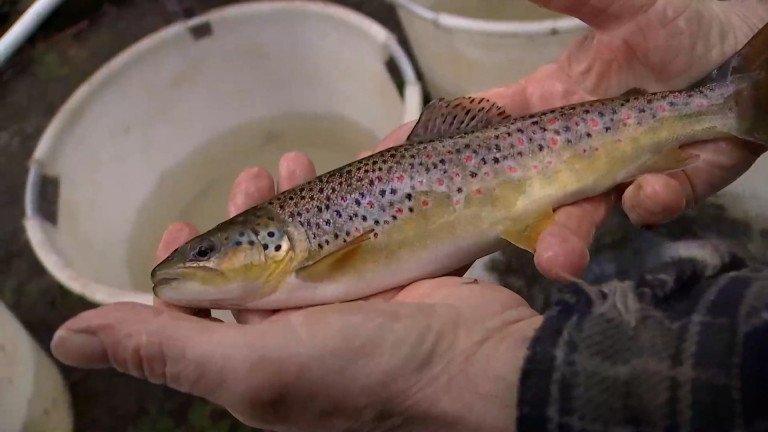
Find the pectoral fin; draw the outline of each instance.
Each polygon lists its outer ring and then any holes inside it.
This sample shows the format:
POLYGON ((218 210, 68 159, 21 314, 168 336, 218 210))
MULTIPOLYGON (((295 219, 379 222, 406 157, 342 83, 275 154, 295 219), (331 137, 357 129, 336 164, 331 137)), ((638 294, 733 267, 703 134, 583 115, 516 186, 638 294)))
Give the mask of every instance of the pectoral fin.
POLYGON ((370 239, 375 230, 371 229, 366 231, 349 241, 340 248, 324 256, 312 263, 300 268, 296 272, 296 276, 303 280, 314 281, 324 280, 338 269, 344 266, 355 254, 358 247, 370 239))
POLYGON ((516 221, 511 223, 502 229, 502 237, 516 246, 528 251, 534 253, 540 234, 549 226, 554 216, 552 208, 549 208, 537 214, 531 219, 523 224, 516 221))

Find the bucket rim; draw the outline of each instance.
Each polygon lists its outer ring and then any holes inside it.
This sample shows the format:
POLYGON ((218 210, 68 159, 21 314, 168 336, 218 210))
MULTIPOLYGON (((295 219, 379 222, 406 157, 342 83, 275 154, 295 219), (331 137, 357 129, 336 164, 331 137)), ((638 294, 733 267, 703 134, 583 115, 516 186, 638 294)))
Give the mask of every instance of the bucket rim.
POLYGON ((493 20, 468 17, 445 12, 439 12, 418 4, 410 0, 386 0, 396 7, 409 12, 442 28, 480 34, 497 35, 514 35, 531 36, 580 31, 590 27, 585 23, 577 18, 565 16, 561 18, 544 19, 532 21, 524 20, 493 20))
POLYGON ((30 245, 37 258, 49 274, 68 290, 90 301, 100 305, 123 301, 129 301, 153 305, 153 293, 131 290, 97 282, 77 272, 57 250, 45 229, 52 226, 41 214, 39 201, 44 161, 54 148, 60 145, 57 138, 88 99, 126 66, 137 60, 154 48, 202 23, 246 15, 260 15, 281 10, 290 10, 325 15, 352 24, 381 44, 382 48, 390 55, 403 79, 402 103, 404 123, 419 115, 423 107, 422 86, 415 71, 413 63, 393 33, 376 20, 351 8, 337 4, 307 0, 265 0, 267 1, 239 3, 213 8, 191 18, 178 20, 153 31, 120 51, 99 67, 77 87, 57 110, 43 131, 28 162, 29 167, 25 184, 23 225, 30 245))

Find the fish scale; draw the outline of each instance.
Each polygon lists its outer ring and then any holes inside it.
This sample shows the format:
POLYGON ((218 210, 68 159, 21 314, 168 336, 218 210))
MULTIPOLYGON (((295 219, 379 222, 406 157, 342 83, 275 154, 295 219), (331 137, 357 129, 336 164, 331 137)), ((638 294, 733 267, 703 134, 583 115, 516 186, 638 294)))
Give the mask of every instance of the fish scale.
POLYGON ((186 243, 152 270, 155 295, 168 302, 186 307, 276 309, 352 300, 425 278, 439 276, 499 249, 506 241, 534 253, 540 233, 551 223, 555 207, 600 194, 641 174, 682 170, 698 162, 699 156, 680 148, 685 144, 717 138, 735 137, 768 145, 768 29, 766 25, 743 48, 697 84, 681 90, 650 93, 635 90, 618 97, 570 105, 516 117, 488 99, 472 97, 433 101, 426 107, 405 143, 340 167, 283 193, 222 223, 186 243))
POLYGON ((734 86, 728 84, 714 84, 694 91, 670 92, 633 97, 629 100, 612 102, 602 101, 582 105, 559 108, 485 130, 424 143, 414 143, 390 148, 320 177, 274 198, 267 203, 290 222, 297 222, 306 232, 313 246, 321 251, 337 247, 372 229, 374 239, 389 228, 412 215, 429 207, 429 201, 416 202, 413 197, 426 191, 449 194, 457 210, 463 205, 467 193, 481 193, 494 185, 500 179, 524 178, 532 173, 544 175, 566 156, 575 155, 588 157, 599 148, 600 138, 621 137, 625 128, 637 128, 660 119, 701 112, 707 107, 721 105, 734 86))

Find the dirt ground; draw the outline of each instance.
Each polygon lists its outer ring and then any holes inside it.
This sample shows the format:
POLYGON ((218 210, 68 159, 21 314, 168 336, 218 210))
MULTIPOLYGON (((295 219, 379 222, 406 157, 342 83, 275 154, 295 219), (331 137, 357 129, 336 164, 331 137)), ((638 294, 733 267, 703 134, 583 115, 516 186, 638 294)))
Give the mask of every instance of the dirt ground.
MULTIPOLYGON (((167 6, 172 1, 132 0, 84 0, 65 4, 0 72, 0 171, 3 175, 0 186, 0 299, 6 303, 46 351, 54 330, 69 317, 94 306, 61 287, 41 266, 29 246, 21 222, 23 215, 23 196, 29 158, 41 134, 55 112, 80 83, 114 55, 142 37, 176 19, 167 6)), ((72 393, 76 432, 130 431, 163 432, 178 431, 199 432, 248 430, 221 409, 198 399, 109 370, 90 371, 78 370, 59 364, 72 393)), ((701 238, 726 238, 737 242, 758 241, 757 250, 765 252, 768 232, 758 232, 747 222, 729 216, 726 208, 714 203, 707 203, 677 221, 653 230, 634 228, 619 211, 598 234, 592 253, 593 261, 584 279, 596 281, 631 275, 650 261, 656 249, 671 241, 701 238)), ((491 263, 491 269, 505 284, 523 295, 539 311, 545 311, 561 284, 545 280, 535 271, 530 255, 510 247, 491 263)), ((407 44, 392 7, 385 1, 347 0, 338 2, 352 7, 380 21, 395 33, 407 49, 407 44)), ((28 0, 0 0, 0 31, 4 31, 28 0)), ((181 2, 194 5, 199 12, 230 2, 223 0, 198 0, 181 2)))

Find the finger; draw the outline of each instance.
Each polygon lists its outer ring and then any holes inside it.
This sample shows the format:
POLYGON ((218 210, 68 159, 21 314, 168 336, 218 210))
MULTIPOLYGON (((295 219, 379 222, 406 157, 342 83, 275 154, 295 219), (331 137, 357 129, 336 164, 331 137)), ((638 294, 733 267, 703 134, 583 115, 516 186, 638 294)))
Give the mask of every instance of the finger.
MULTIPOLYGON (((170 225, 163 234, 155 253, 154 262, 156 264, 162 261, 176 249, 186 242, 199 234, 195 226, 185 222, 175 222, 170 225)), ((174 305, 167 303, 156 297, 153 297, 153 305, 157 308, 176 311, 204 318, 210 318, 210 311, 183 307, 174 305)))
POLYGON ((189 223, 183 222, 175 222, 170 225, 163 234, 155 253, 154 262, 156 264, 162 261, 170 255, 173 251, 186 242, 199 234, 199 233, 195 226, 189 223))
POLYGON ((240 324, 249 325, 254 325, 259 324, 263 322, 267 319, 273 316, 275 312, 270 310, 248 310, 245 309, 241 310, 232 310, 231 312, 236 322, 240 324))
POLYGON ((376 145, 374 152, 378 152, 382 150, 402 144, 411 132, 416 123, 414 120, 398 127, 392 131, 376 145))
POLYGON ((369 150, 364 150, 366 151, 363 151, 358 155, 356 159, 362 159, 369 156, 373 154, 373 151, 369 150))
POLYGON ((201 320, 171 311, 165 311, 134 303, 116 303, 85 312, 68 321, 56 332, 51 343, 51 349, 54 356, 65 364, 82 368, 97 368, 112 367, 119 371, 153 383, 167 385, 177 390, 206 398, 226 406, 240 393, 242 377, 230 376, 228 370, 246 370, 248 365, 239 363, 244 356, 239 354, 247 345, 243 342, 255 337, 253 332, 244 332, 237 326, 201 320), (220 367, 225 360, 228 367, 220 367))
POLYGON ((297 186, 310 180, 317 176, 314 165, 308 156, 300 152, 292 152, 286 154, 281 157, 278 168, 278 192, 282 192, 297 186))
POLYGON ((643 14, 658 3, 658 0, 588 0, 582 1, 560 0, 531 0, 541 6, 556 12, 575 17, 594 28, 601 28, 609 26, 618 26, 643 14))
POLYGON ((230 192, 229 200, 227 209, 229 217, 232 217, 271 198, 275 193, 275 187, 273 179, 269 172, 260 167, 254 167, 243 170, 238 176, 234 182, 230 192))
POLYGON ((627 215, 634 224, 643 225, 649 225, 665 223, 675 218, 685 210, 689 203, 693 202, 693 191, 686 176, 682 171, 667 175, 661 174, 648 174, 640 177, 627 188, 622 198, 622 205, 627 215))
POLYGON ((612 204, 611 194, 605 194, 580 201, 573 204, 561 207, 554 212, 553 221, 541 235, 537 243, 534 261, 540 272, 551 279, 562 280, 567 276, 576 276, 583 272, 589 261, 589 247, 592 241, 596 230, 604 221, 612 204))

